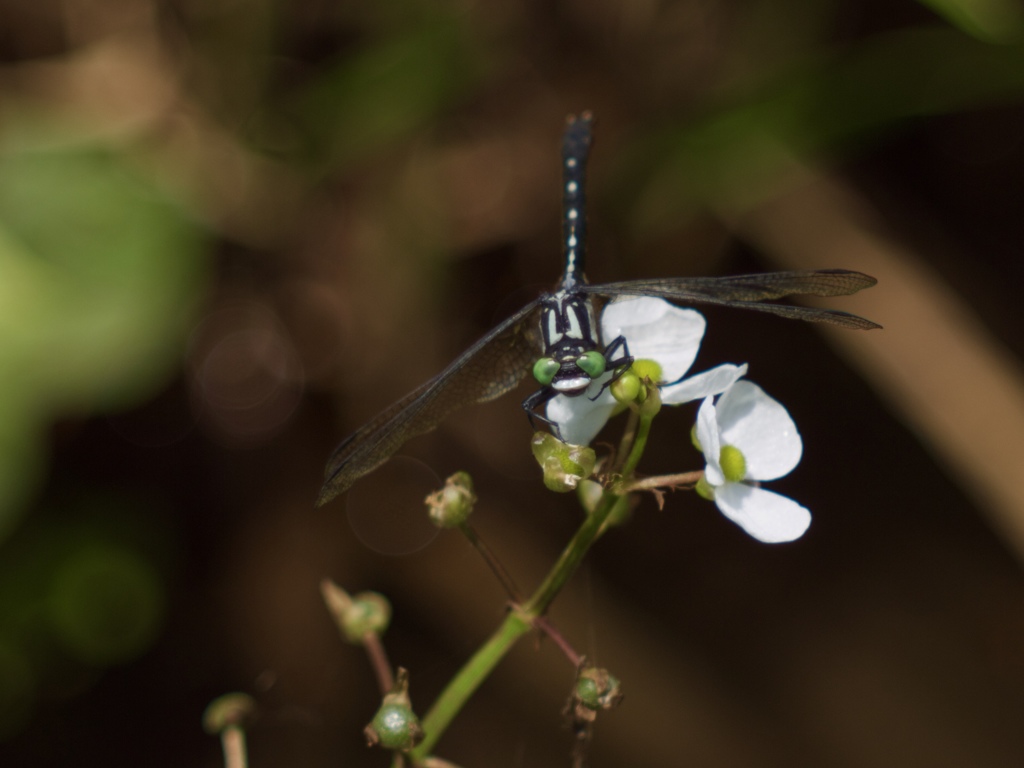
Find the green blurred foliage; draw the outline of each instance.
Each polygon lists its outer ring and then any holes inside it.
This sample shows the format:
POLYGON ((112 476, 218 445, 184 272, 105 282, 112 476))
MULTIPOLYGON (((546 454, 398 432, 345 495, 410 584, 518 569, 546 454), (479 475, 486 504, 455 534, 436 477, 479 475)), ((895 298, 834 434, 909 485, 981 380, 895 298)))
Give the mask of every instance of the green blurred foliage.
POLYGON ((156 635, 163 612, 163 598, 158 578, 154 568, 146 560, 132 552, 103 543, 79 548, 64 561, 53 575, 47 602, 48 613, 54 633, 71 656, 85 663, 101 666, 128 660, 147 648, 156 635))
POLYGON ((654 236, 680 224, 680 211, 694 212, 708 207, 741 209, 755 204, 782 186, 794 164, 827 153, 833 157, 848 152, 879 136, 896 130, 907 120, 1019 100, 1024 93, 1024 45, 993 46, 941 27, 924 27, 881 33, 851 45, 813 56, 736 94, 718 94, 703 110, 703 115, 684 124, 674 123, 643 133, 622 159, 621 206, 636 237, 654 236))
POLYGON ((464 21, 454 15, 431 14, 428 19, 405 18, 400 26, 323 68, 298 98, 294 111, 301 119, 308 132, 319 170, 341 171, 401 139, 406 139, 472 92, 473 86, 480 84, 486 73, 486 66, 475 46, 479 46, 464 21))
POLYGON ((0 149, 0 459, 0 537, 11 529, 43 470, 45 433, 56 418, 123 409, 151 395, 178 368, 184 335, 199 299, 204 266, 201 258, 204 241, 199 228, 154 183, 133 172, 112 147, 70 146, 46 149, 0 149))
POLYGON ((0 640, 0 739, 13 734, 24 726, 33 712, 36 693, 36 680, 30 663, 19 647, 7 645, 0 640))
POLYGON ((1024 30, 1024 8, 1014 0, 920 0, 922 4, 931 8, 960 29, 986 42, 1001 43, 1019 41, 1024 30))
POLYGON ((144 499, 108 494, 91 494, 68 502, 24 524, 6 543, 0 566, 0 709, 0 736, 16 730, 33 710, 37 699, 89 686, 101 668, 130 661, 148 649, 157 636, 165 618, 167 580, 176 566, 174 537, 161 510, 144 499))

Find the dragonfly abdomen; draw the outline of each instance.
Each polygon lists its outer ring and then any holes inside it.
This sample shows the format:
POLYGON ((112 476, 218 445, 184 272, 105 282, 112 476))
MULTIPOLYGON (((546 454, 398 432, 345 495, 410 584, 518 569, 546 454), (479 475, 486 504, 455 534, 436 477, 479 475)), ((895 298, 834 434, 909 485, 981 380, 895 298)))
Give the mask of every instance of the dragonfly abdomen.
POLYGON ((583 280, 586 239, 585 172, 590 149, 592 116, 584 112, 581 116, 570 118, 565 131, 562 150, 563 162, 563 245, 564 267, 561 286, 569 288, 583 280))

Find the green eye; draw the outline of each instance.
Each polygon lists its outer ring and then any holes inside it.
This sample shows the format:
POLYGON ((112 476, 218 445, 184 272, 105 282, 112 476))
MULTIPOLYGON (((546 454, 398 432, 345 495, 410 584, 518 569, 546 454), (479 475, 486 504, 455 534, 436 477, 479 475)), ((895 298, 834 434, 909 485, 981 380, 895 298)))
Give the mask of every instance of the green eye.
POLYGON ((576 362, 579 368, 585 372, 592 378, 597 378, 606 371, 606 360, 603 354, 596 350, 591 350, 579 357, 576 362))
POLYGON ((536 361, 533 367, 533 376, 541 385, 546 386, 550 384, 561 367, 557 361, 550 357, 545 357, 536 361))

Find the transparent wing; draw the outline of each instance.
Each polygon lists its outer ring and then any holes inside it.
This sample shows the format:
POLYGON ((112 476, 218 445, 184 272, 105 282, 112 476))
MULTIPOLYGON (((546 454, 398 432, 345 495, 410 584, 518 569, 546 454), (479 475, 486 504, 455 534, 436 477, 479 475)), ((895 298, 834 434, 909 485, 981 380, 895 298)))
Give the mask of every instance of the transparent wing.
POLYGON ((434 429, 445 417, 462 406, 495 398, 513 389, 530 369, 538 353, 539 345, 534 319, 540 300, 535 300, 485 335, 437 376, 404 397, 345 439, 334 451, 326 467, 324 484, 317 500, 318 507, 345 491, 359 478, 380 466, 410 439, 434 429))
POLYGON ((816 271, 792 271, 721 277, 691 277, 625 281, 581 286, 582 292, 613 298, 621 296, 652 296, 683 304, 710 304, 756 310, 794 319, 829 323, 855 329, 872 329, 882 327, 871 321, 842 311, 781 304, 760 303, 768 300, 797 295, 833 296, 848 295, 877 284, 874 278, 859 272, 844 270, 820 270, 816 271))

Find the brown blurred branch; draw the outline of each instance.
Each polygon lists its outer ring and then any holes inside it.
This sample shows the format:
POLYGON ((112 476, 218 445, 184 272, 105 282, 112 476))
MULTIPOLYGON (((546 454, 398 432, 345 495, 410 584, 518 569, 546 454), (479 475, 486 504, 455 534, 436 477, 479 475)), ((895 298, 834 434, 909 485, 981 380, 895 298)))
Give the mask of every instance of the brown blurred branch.
POLYGON ((775 198, 744 213, 726 212, 737 232, 773 256, 785 268, 813 268, 832 264, 863 271, 880 279, 876 287, 851 299, 844 308, 882 323, 885 330, 868 334, 824 330, 921 438, 971 496, 977 498, 987 511, 991 523, 1024 560, 1024 425, 1024 371, 1019 360, 986 329, 972 310, 920 257, 888 235, 866 202, 840 180, 807 167, 795 169, 795 183, 775 198))

